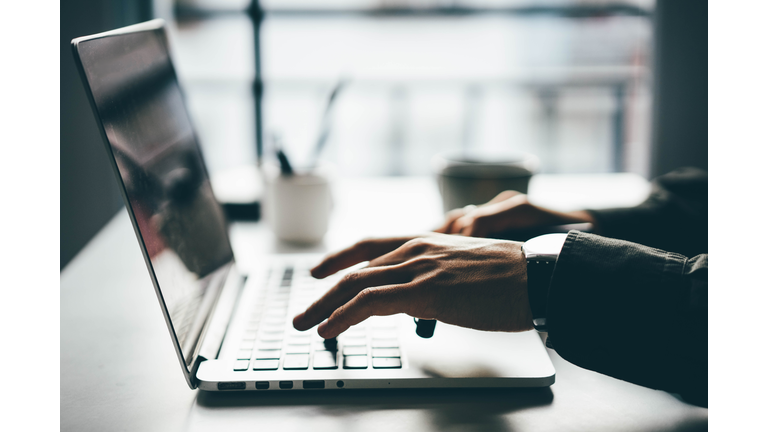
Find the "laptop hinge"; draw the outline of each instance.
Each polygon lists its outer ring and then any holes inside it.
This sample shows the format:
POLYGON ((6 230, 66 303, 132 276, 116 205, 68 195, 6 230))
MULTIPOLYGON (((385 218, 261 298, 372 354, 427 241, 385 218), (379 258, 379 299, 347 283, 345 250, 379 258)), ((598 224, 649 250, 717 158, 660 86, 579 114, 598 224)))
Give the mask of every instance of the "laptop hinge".
POLYGON ((197 371, 201 363, 207 359, 203 357, 198 355, 193 363, 190 367, 190 374, 189 376, 191 385, 190 387, 194 389, 198 387, 200 381, 197 378, 197 371))
POLYGON ((245 283, 246 277, 238 272, 234 264, 226 277, 221 293, 210 318, 207 323, 201 335, 200 343, 197 348, 194 356, 196 365, 208 359, 213 359, 217 358, 220 349, 244 287, 245 283))

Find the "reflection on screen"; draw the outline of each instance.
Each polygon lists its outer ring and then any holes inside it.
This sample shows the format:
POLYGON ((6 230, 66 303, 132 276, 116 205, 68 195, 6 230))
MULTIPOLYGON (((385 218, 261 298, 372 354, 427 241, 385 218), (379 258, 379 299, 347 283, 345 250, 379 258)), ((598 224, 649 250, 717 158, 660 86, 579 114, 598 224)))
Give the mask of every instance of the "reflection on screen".
POLYGON ((128 198, 129 209, 133 214, 158 284, 179 345, 188 366, 204 316, 211 304, 211 291, 215 290, 233 257, 227 234, 226 221, 220 206, 215 200, 183 99, 168 53, 162 29, 113 36, 81 42, 79 49, 81 61, 128 198))

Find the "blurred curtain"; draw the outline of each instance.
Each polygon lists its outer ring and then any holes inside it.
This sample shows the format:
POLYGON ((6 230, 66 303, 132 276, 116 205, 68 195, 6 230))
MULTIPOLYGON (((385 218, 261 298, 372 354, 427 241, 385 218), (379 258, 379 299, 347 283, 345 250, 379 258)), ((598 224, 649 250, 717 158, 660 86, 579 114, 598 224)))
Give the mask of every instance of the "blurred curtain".
POLYGON ((708 157, 708 6, 705 0, 659 0, 656 5, 655 18, 655 37, 653 135, 651 161, 651 175, 655 177, 684 166, 691 166, 706 170, 708 157))

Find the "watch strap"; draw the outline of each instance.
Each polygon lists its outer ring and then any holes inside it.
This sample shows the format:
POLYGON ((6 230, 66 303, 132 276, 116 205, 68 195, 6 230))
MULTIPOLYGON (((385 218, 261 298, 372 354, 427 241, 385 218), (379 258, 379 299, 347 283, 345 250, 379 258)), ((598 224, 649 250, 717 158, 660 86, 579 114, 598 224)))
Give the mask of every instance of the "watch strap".
POLYGON ((546 331, 546 316, 550 284, 555 265, 555 261, 546 261, 528 260, 527 265, 527 279, 529 303, 533 318, 533 323, 535 328, 540 331, 546 331))

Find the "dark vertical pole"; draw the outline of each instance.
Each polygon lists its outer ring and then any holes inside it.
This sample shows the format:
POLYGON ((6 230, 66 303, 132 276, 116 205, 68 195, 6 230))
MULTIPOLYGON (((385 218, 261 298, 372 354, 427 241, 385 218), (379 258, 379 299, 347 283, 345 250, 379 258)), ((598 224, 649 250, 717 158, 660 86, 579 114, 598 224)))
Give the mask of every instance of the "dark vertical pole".
POLYGON ((620 172, 624 171, 625 163, 624 164, 625 142, 626 96, 626 83, 619 83, 614 88, 614 95, 616 106, 613 116, 613 166, 612 168, 614 172, 620 172))
POLYGON ((263 153, 263 120, 262 105, 264 90, 264 85, 262 77, 261 58, 261 41, 260 32, 264 17, 264 12, 260 6, 259 0, 253 0, 249 9, 249 14, 253 22, 255 61, 255 73, 253 85, 253 90, 255 109, 255 124, 256 144, 257 164, 261 164, 263 153))

